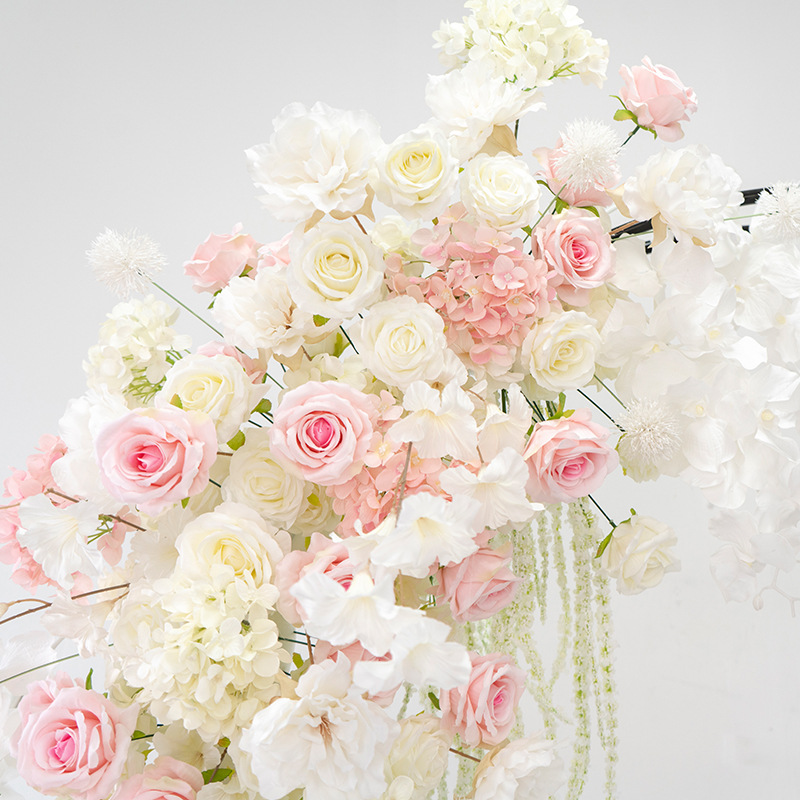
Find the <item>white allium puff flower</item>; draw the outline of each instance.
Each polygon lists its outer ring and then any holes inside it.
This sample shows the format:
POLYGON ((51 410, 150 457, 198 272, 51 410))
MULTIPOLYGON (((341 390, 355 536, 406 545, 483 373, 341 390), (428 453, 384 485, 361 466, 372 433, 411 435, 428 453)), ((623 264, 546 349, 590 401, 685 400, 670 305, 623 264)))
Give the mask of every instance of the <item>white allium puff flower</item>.
POLYGON ((274 132, 268 143, 255 146, 245 151, 254 185, 265 193, 259 199, 278 220, 298 223, 307 221, 316 214, 353 214, 360 211, 368 199, 368 179, 373 160, 381 145, 378 122, 367 112, 338 110, 319 102, 309 109, 297 102, 285 107, 273 122, 274 132))
POLYGON ((617 447, 623 472, 637 481, 655 480, 666 471, 673 473, 668 468, 679 453, 681 446, 681 429, 677 415, 666 405, 657 401, 647 400, 635 400, 628 403, 626 411, 619 417, 618 423, 624 430, 617 447))
POLYGON ((620 140, 616 133, 606 124, 591 120, 579 120, 569 124, 561 135, 561 145, 553 159, 554 176, 561 182, 581 192, 611 187, 620 180, 620 173, 617 161, 620 145, 620 140))
POLYGON ((250 756, 250 769, 258 781, 259 794, 266 800, 279 800, 296 788, 303 787, 305 800, 373 800, 382 795, 386 787, 384 764, 400 728, 383 708, 361 696, 361 689, 351 685, 350 663, 345 657, 312 665, 296 687, 297 699, 280 698, 254 716, 249 726, 243 731, 239 746, 242 751, 250 756))
POLYGON ((666 225, 679 240, 685 237, 706 245, 712 244, 726 217, 731 215, 744 199, 740 192, 741 178, 716 155, 700 144, 677 150, 665 150, 650 157, 624 184, 623 201, 633 219, 642 220, 653 219, 654 231, 663 238, 666 225))
POLYGON ((96 278, 122 299, 127 299, 132 293, 144 292, 155 275, 162 270, 167 263, 158 246, 152 239, 135 231, 123 234, 107 229, 98 236, 87 253, 88 262, 96 278))
POLYGON ((555 751, 556 743, 539 735, 513 741, 505 746, 501 745, 489 752, 478 767, 475 777, 474 800, 545 800, 553 795, 564 782, 563 762, 555 751))
POLYGON ((779 182, 762 191, 757 200, 750 225, 750 230, 757 241, 776 242, 800 242, 800 183, 779 182))

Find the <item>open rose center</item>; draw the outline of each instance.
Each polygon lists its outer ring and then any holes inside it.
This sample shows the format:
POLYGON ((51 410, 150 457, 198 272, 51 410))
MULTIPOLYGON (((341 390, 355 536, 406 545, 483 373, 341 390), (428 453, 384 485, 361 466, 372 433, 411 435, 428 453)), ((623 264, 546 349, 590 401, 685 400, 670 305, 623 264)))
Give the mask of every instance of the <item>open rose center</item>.
POLYGON ((310 442, 315 448, 322 450, 328 448, 335 436, 336 428, 327 416, 318 416, 307 427, 306 432, 310 442))
POLYGON ((68 729, 63 729, 57 733, 56 744, 50 749, 49 754, 54 760, 63 765, 68 763, 74 758, 76 747, 72 731, 68 729))
POLYGON ((161 448, 156 444, 151 444, 143 447, 132 453, 130 459, 130 466, 139 472, 150 473, 161 469, 165 461, 165 457, 161 448))

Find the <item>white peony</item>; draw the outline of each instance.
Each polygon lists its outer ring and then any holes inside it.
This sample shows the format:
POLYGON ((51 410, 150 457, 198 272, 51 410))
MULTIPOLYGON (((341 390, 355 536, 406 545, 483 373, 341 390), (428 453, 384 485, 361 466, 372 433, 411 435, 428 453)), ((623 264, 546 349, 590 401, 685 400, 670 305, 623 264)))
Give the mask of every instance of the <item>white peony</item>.
POLYGON ((353 214, 359 211, 368 199, 368 176, 372 161, 381 144, 378 123, 369 113, 339 110, 317 102, 310 110, 298 103, 292 103, 284 108, 273 123, 274 132, 268 143, 255 146, 246 151, 253 181, 264 193, 260 198, 265 207, 280 221, 305 222, 317 213, 353 214))
POLYGON ((254 716, 251 723, 243 732, 239 746, 242 751, 250 756, 250 768, 258 781, 260 795, 266 800, 279 800, 295 788, 304 787, 304 800, 374 800, 384 792, 387 784, 384 774, 384 764, 398 731, 398 724, 377 704, 363 698, 359 690, 351 684, 350 665, 345 657, 312 665, 299 681, 296 691, 297 699, 280 698, 254 716))
POLYGON ((287 276, 290 293, 295 303, 312 314, 340 321, 353 316, 379 299, 383 288, 384 261, 382 251, 374 245, 368 237, 349 224, 327 221, 321 223, 308 232, 297 231, 290 243, 291 260, 287 276))
POLYGON ((525 162, 505 152, 492 157, 482 152, 469 162, 460 176, 461 199, 465 206, 482 224, 486 224, 498 230, 508 231, 532 225, 536 222, 539 210, 540 188, 525 162))

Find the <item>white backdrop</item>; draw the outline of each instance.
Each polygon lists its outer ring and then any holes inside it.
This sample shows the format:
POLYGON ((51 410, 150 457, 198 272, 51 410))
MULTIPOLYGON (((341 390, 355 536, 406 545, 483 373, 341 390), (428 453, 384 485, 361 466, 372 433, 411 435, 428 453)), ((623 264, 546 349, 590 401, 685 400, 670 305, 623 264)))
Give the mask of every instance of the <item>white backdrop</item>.
MULTIPOLYGON (((209 232, 225 233, 239 220, 260 242, 276 239, 286 231, 260 210, 245 167, 242 149, 268 139, 272 119, 286 103, 323 101, 340 108, 365 108, 378 118, 387 141, 428 117, 423 94, 427 72, 441 72, 429 38, 441 18, 462 16, 458 0, 256 2, 84 0, 80 3, 4 0, 0 8, 0 277, 3 390, 0 394, 0 464, 22 465, 42 433, 54 432, 67 400, 85 391, 81 362, 114 298, 94 283, 83 254, 102 228, 137 228, 159 241, 171 265, 162 284, 202 309, 180 267, 209 232)), ((669 522, 678 531, 683 569, 654 590, 637 597, 616 599, 620 717, 620 798, 654 800, 790 800, 800 795, 800 701, 798 625, 786 603, 773 596, 763 612, 724 603, 709 574, 708 557, 716 545, 705 530, 706 512, 702 500, 672 481, 654 488, 620 483, 599 493, 604 506, 619 518, 631 506, 669 522)), ((590 30, 611 42, 610 78, 602 92, 577 85, 548 93, 548 111, 524 118, 519 136, 525 152, 554 143, 559 128, 576 117, 612 118, 619 64, 636 64, 644 54, 671 67, 697 92, 700 108, 683 142, 705 142, 742 175, 746 188, 800 178, 797 150, 796 60, 800 5, 793 0, 706 2, 702 0, 672 0, 667 4, 588 0, 580 10, 590 30)), ((655 151, 651 136, 639 134, 626 149, 627 170, 655 151)), ((595 768, 585 797, 601 798, 602 774, 595 768)), ((1 572, 0 600, 20 594, 1 572)), ((182 323, 199 344, 206 336, 184 317, 182 323)))

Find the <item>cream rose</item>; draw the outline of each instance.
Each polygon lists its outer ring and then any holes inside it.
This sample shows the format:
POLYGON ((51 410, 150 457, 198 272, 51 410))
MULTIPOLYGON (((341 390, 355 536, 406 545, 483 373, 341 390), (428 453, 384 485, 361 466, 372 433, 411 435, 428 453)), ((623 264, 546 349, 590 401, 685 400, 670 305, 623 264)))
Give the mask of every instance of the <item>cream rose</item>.
POLYGON ((263 396, 266 388, 263 384, 253 384, 241 364, 235 358, 224 355, 209 356, 194 354, 182 359, 172 366, 161 389, 155 399, 155 407, 168 408, 173 406, 172 400, 177 396, 180 401, 180 407, 187 411, 204 412, 214 423, 219 441, 226 442, 233 438, 263 396))
POLYGON ((450 359, 455 357, 448 347, 444 331, 444 322, 432 307, 406 296, 400 296, 374 305, 364 320, 350 331, 365 365, 378 379, 403 390, 415 381, 433 381, 452 369, 450 359))
POLYGON ((400 734, 394 742, 384 767, 387 782, 391 783, 400 776, 407 776, 414 783, 414 790, 410 796, 411 800, 424 800, 430 791, 436 787, 447 765, 448 750, 452 742, 452 735, 442 729, 438 718, 429 713, 403 719, 400 723, 400 734))
POLYGON ((492 157, 482 152, 469 162, 460 177, 461 198, 466 208, 474 214, 479 221, 499 230, 509 231, 533 224, 538 216, 540 192, 539 186, 524 161, 504 152, 492 157))
POLYGON ((255 510, 266 520, 286 528, 293 525, 305 503, 306 482, 292 473, 286 471, 282 464, 271 457, 268 428, 261 428, 247 432, 245 444, 235 452, 230 460, 230 472, 222 487, 222 496, 227 501, 245 504, 255 510))
POLYGON ((440 132, 427 126, 422 126, 401 136, 385 149, 377 160, 374 185, 378 199, 404 216, 413 219, 421 217, 433 218, 443 212, 449 202, 458 177, 458 161, 451 153, 447 138, 440 132))
POLYGON ((295 303, 310 313, 337 320, 347 319, 379 299, 383 285, 384 262, 382 253, 365 234, 360 233, 349 223, 322 222, 308 232, 297 231, 290 244, 291 261, 288 273, 289 290, 295 303))
POLYGON ((522 343, 521 354, 523 365, 527 367, 536 383, 547 390, 555 392, 582 387, 591 381, 595 371, 595 360, 602 343, 601 338, 591 318, 583 312, 568 311, 550 315, 535 325, 522 343))
POLYGON ((668 526, 651 517, 636 515, 614 527, 611 538, 600 558, 600 566, 609 576, 616 579, 618 591, 623 594, 635 594, 659 584, 666 572, 679 570, 680 564, 671 550, 678 541, 674 531, 668 526))

